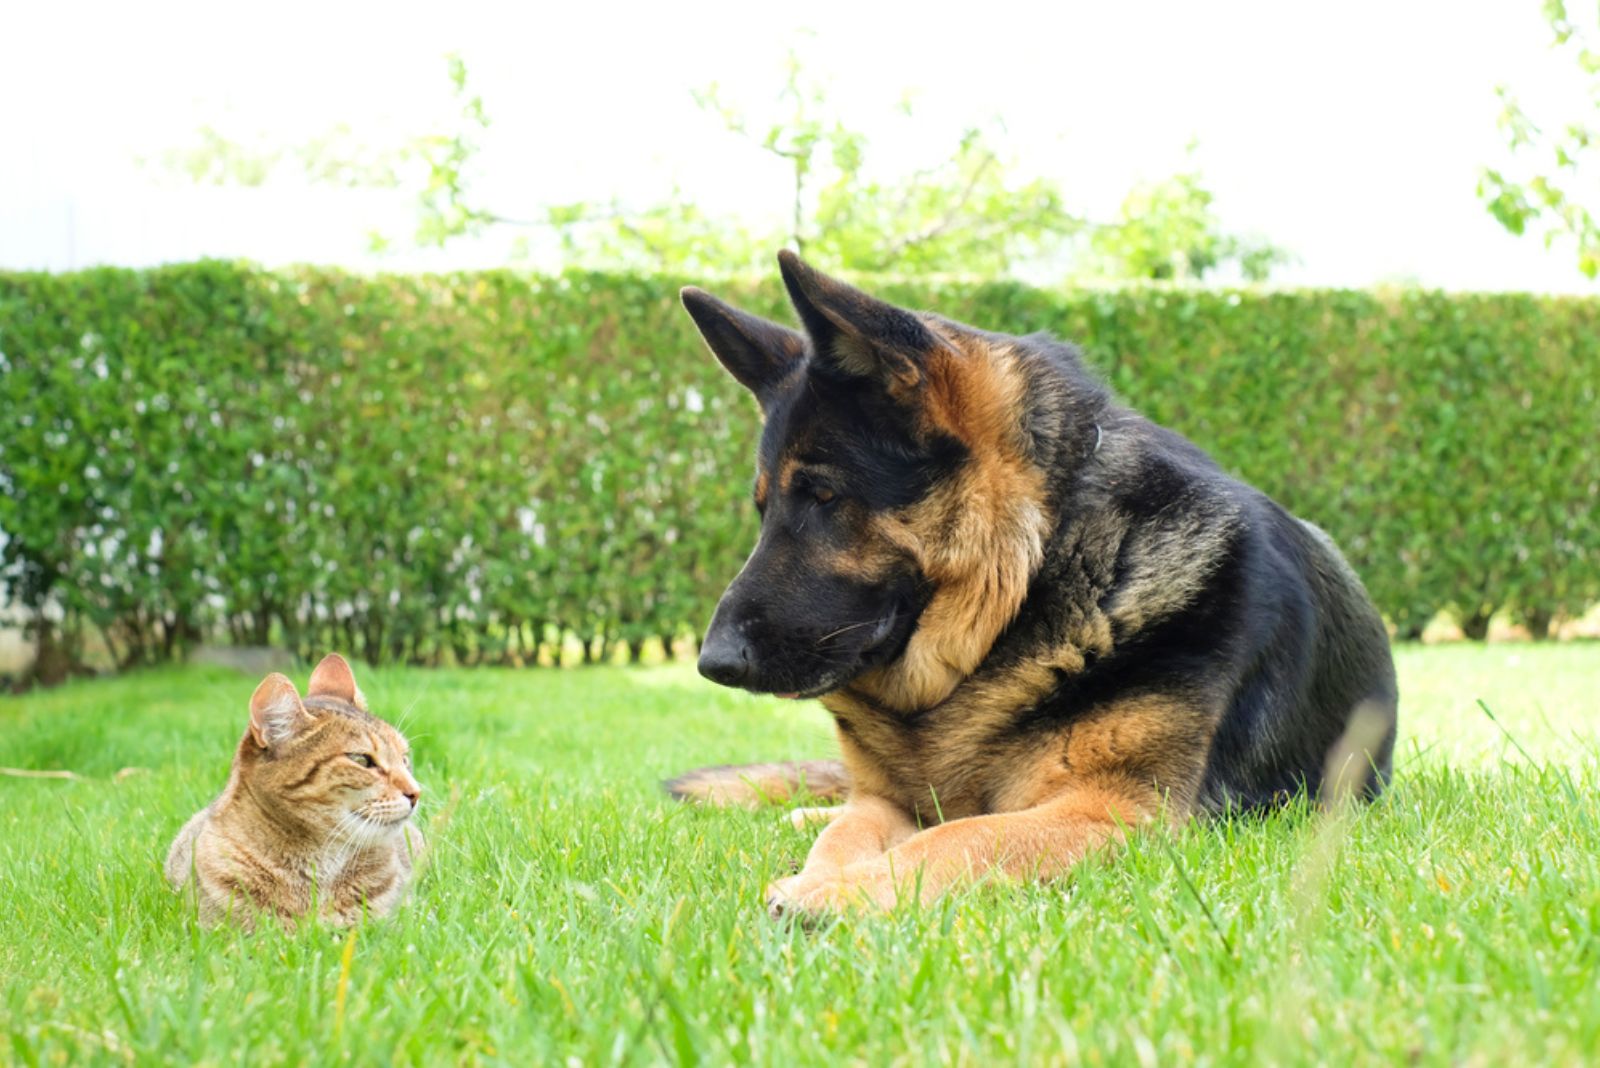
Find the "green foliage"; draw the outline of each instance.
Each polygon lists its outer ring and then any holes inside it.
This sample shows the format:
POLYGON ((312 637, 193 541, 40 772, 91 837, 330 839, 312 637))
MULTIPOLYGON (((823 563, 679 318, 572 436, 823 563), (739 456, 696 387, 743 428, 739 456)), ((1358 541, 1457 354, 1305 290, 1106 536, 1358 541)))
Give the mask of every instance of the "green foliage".
POLYGON ((1502 107, 1497 124, 1517 163, 1511 172, 1486 167, 1481 171, 1477 191, 1490 214, 1512 233, 1520 236, 1532 229, 1542 233, 1546 247, 1568 241, 1575 247, 1578 270, 1591 279, 1600 275, 1600 222, 1594 216, 1600 205, 1594 195, 1596 173, 1600 166, 1600 129, 1594 125, 1594 112, 1600 108, 1600 22, 1594 17, 1600 7, 1591 7, 1587 18, 1574 17, 1564 0, 1544 0, 1543 8, 1553 36, 1552 47, 1572 61, 1588 84, 1583 109, 1588 115, 1536 121, 1507 86, 1496 87, 1502 107))
POLYGON ((1236 265, 1243 279, 1252 282, 1266 281, 1273 269, 1290 261, 1287 253, 1271 244, 1225 233, 1212 207, 1213 195, 1205 188, 1198 170, 1185 171, 1158 182, 1139 185, 1123 200, 1116 223, 1095 229, 1089 240, 1093 257, 1090 277, 1160 280, 1196 281, 1229 264, 1236 265))
MULTIPOLYGON (((446 57, 453 113, 441 128, 385 148, 361 145, 341 125, 298 148, 235 141, 208 127, 198 130, 199 145, 166 154, 165 167, 197 182, 261 186, 296 160, 307 181, 400 189, 415 193, 417 224, 411 239, 420 247, 436 247, 508 226, 522 231, 511 255, 522 261, 535 249, 558 253, 561 267, 706 276, 735 276, 766 270, 771 248, 791 246, 825 269, 917 276, 951 272, 986 278, 1054 271, 1071 262, 1081 278, 1198 279, 1225 263, 1237 263, 1246 280, 1262 281, 1289 257, 1273 246, 1226 233, 1211 207, 1212 196, 1194 169, 1132 191, 1115 221, 1091 223, 1071 207, 1066 189, 1049 175, 1028 175, 997 150, 998 128, 973 126, 963 132, 944 160, 903 171, 883 166, 867 134, 846 124, 821 82, 791 53, 771 108, 753 108, 729 102, 715 83, 692 95, 698 108, 751 148, 779 160, 789 177, 782 213, 751 220, 697 203, 692 194, 675 185, 666 198, 643 204, 616 197, 535 206, 514 217, 487 202, 476 186, 490 114, 460 55, 446 57)), ((369 234, 370 251, 381 252, 393 246, 393 235, 369 234)), ((907 123, 915 119, 909 97, 898 108, 907 123)))
MULTIPOLYGON (((424 177, 418 197, 418 227, 414 239, 422 246, 442 246, 454 237, 479 233, 488 227, 506 220, 473 204, 466 185, 465 168, 481 149, 479 137, 491 124, 481 97, 469 92, 467 66, 458 54, 447 56, 447 72, 459 111, 448 131, 419 136, 405 149, 410 157, 421 162, 424 177)), ((374 246, 383 240, 374 236, 374 246)))
POLYGON ((299 144, 287 147, 263 135, 238 140, 206 124, 195 132, 196 143, 166 150, 157 160, 142 159, 145 165, 153 164, 198 185, 262 187, 281 175, 296 174, 308 182, 348 187, 393 188, 401 184, 401 171, 428 141, 420 138, 415 145, 392 147, 374 146, 356 135, 348 124, 338 123, 299 144))
MULTIPOLYGON (((529 661, 565 634, 591 650, 695 633, 753 542, 755 523, 748 496, 758 412, 701 347, 667 279, 583 274, 546 278, 509 273, 366 277, 310 267, 279 271, 212 262, 148 269, 0 275, 0 514, 6 583, 24 605, 60 604, 66 636, 103 630, 122 663, 161 659, 210 632, 252 642, 280 636, 308 656, 334 646, 374 660, 529 661)), ((1546 297, 1328 291, 1264 294, 1150 288, 1116 292, 898 283, 881 287, 888 297, 1010 333, 1046 330, 1080 343, 1122 396, 1335 537, 1398 629, 1414 633, 1440 608, 1471 622, 1503 608, 1537 619, 1577 612, 1600 599, 1600 440, 1593 431, 1600 390, 1600 302, 1546 297)), ((767 316, 787 317, 778 285, 724 287, 722 295, 767 316)))
POLYGON ((746 466, 748 415, 711 360, 695 358, 681 312, 653 281, 580 277, 539 281, 500 273, 444 278, 367 278, 309 269, 278 273, 206 262, 144 272, 107 270, 68 276, 15 275, 0 282, 0 421, 8 428, 0 458, 8 582, 28 606, 57 598, 69 620, 102 629, 121 663, 160 659, 210 630, 253 641, 279 634, 302 651, 335 644, 371 659, 470 660, 525 657, 557 627, 588 641, 673 636, 698 623, 702 608, 752 528, 717 481, 746 466), (700 492, 724 507, 700 508, 700 492))
MULTIPOLYGON (((321 185, 373 189, 405 189, 415 194, 416 226, 412 238, 419 247, 441 246, 458 237, 476 234, 496 225, 518 223, 479 206, 471 190, 471 165, 482 148, 483 134, 491 125, 483 100, 469 87, 466 63, 456 54, 445 56, 454 113, 432 131, 400 138, 360 136, 346 123, 336 123, 302 142, 288 144, 264 134, 249 136, 223 132, 208 124, 197 129, 192 143, 166 150, 159 158, 140 161, 200 185, 262 187, 285 178, 321 185)), ((389 234, 369 234, 370 251, 383 251, 394 242, 389 234)))
MULTIPOLYGON (((948 160, 899 175, 874 168, 868 135, 848 127, 828 102, 823 84, 807 76, 797 55, 789 55, 778 113, 761 124, 741 108, 724 103, 715 85, 696 97, 703 109, 717 115, 729 131, 741 136, 787 163, 792 179, 789 226, 770 234, 751 233, 746 243, 754 255, 721 265, 759 270, 770 247, 787 244, 831 269, 923 275, 957 264, 969 274, 1000 275, 1059 246, 1084 229, 1084 221, 1066 208, 1066 196, 1057 183, 1044 177, 1025 178, 992 147, 993 132, 977 127, 964 131, 948 160)), ((665 258, 656 266, 668 271, 682 269, 677 258, 665 258)), ((914 111, 908 98, 899 110, 911 122, 914 111)), ((685 239, 674 246, 688 250, 693 244, 685 239)))
MULTIPOLYGON (((715 84, 695 94, 696 103, 731 133, 782 162, 789 175, 788 217, 755 222, 706 213, 677 191, 665 202, 642 207, 620 203, 567 205, 551 209, 548 222, 559 232, 568 263, 672 273, 728 273, 763 269, 771 248, 790 245, 827 268, 915 276, 958 263, 964 272, 994 276, 1058 250, 1086 224, 1066 207, 1066 196, 1057 183, 1044 177, 1023 178, 992 146, 993 132, 975 127, 964 132, 947 160, 900 174, 875 166, 868 135, 847 125, 828 100, 824 84, 806 74, 797 55, 788 56, 785 79, 770 114, 757 119, 748 108, 729 103, 715 84)), ((911 121, 911 104, 900 107, 905 119, 911 121)))

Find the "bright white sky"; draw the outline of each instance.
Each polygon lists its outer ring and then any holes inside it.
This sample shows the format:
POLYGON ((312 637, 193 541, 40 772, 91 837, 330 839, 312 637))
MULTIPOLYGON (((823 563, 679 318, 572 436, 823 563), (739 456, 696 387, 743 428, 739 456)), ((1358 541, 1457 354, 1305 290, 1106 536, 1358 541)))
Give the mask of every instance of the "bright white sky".
POLYGON ((194 189, 137 162, 191 141, 199 125, 295 143, 343 121, 378 143, 429 130, 450 107, 442 55, 460 51, 491 113, 487 199, 509 216, 541 203, 621 195, 642 203, 664 198, 676 183, 701 205, 774 216, 786 209, 785 173, 695 108, 689 90, 718 81, 729 99, 760 106, 777 92, 787 49, 798 47, 850 125, 869 131, 881 165, 896 169, 936 161, 967 125, 1000 119, 1020 171, 1059 178, 1081 210, 1106 218, 1132 183, 1175 171, 1191 138, 1226 225, 1287 247, 1301 259, 1284 283, 1362 286, 1400 280, 1453 289, 1600 290, 1577 274, 1570 251, 1504 234, 1473 195, 1478 167, 1503 159, 1493 86, 1509 81, 1531 105, 1577 99, 1569 64, 1551 54, 1538 0, 1348 0, 1344 2, 1028 3, 999 0, 948 6, 855 3, 575 5, 301 3, 66 3, 11 4, 0 31, 0 267, 61 269, 99 263, 142 264, 208 255, 405 269, 498 263, 499 243, 374 259, 364 251, 370 228, 409 233, 410 202, 393 194, 277 185, 257 190, 194 189), (893 107, 908 89, 917 103, 914 123, 899 121, 893 107))

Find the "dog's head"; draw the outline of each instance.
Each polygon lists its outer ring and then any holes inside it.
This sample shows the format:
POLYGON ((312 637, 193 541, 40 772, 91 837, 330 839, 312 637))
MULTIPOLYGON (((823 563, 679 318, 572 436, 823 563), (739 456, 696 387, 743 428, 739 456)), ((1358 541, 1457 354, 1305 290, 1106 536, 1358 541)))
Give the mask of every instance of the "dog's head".
POLYGON ((982 332, 890 305, 808 268, 791 253, 781 253, 781 270, 804 334, 740 311, 690 287, 681 299, 716 357, 756 397, 765 416, 753 497, 762 517, 759 543, 718 604, 698 661, 702 675, 725 685, 795 696, 819 696, 855 683, 896 708, 927 707, 973 670, 1019 607, 1042 552, 1048 490, 1037 448, 1054 409, 1032 403, 1022 340, 982 332))

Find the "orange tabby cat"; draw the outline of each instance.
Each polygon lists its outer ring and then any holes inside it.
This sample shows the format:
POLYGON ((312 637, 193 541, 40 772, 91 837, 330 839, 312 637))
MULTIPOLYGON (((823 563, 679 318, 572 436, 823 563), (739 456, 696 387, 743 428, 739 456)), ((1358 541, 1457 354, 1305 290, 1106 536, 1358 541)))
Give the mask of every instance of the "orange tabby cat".
POLYGON ((228 783, 220 797, 184 824, 164 864, 166 877, 176 891, 193 881, 201 922, 208 926, 230 917, 249 929, 259 909, 288 921, 312 911, 331 923, 344 925, 392 912, 402 900, 423 835, 411 822, 422 789, 413 777, 408 743, 393 727, 370 714, 347 661, 336 654, 327 656, 313 672, 304 702, 289 679, 274 672, 261 683, 251 699, 249 727, 238 747, 228 783))

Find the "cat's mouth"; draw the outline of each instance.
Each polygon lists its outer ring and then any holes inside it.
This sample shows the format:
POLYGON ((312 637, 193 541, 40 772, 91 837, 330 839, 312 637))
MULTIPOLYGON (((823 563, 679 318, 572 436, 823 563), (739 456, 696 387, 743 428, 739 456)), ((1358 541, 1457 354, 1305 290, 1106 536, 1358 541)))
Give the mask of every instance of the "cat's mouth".
POLYGON ((357 813, 359 819, 369 827, 375 830, 389 830, 397 828, 410 820, 413 810, 408 806, 405 810, 392 814, 384 811, 374 812, 363 812, 357 813))

